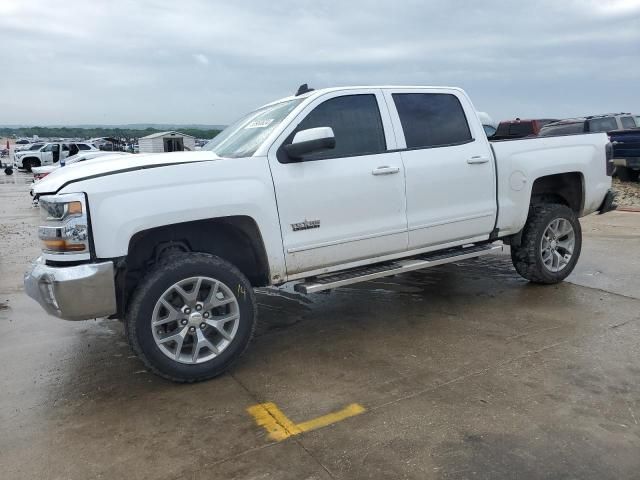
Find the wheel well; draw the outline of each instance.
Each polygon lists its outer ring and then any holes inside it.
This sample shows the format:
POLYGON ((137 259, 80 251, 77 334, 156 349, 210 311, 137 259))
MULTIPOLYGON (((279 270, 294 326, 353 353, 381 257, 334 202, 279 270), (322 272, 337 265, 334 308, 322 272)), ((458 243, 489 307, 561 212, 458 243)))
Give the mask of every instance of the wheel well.
POLYGON ((35 157, 27 157, 22 159, 23 164, 28 161, 29 162, 33 164, 33 166, 37 166, 41 163, 39 158, 35 157))
POLYGON ((566 205, 579 215, 583 208, 584 198, 583 191, 583 177, 581 173, 577 172, 557 174, 541 177, 535 180, 532 188, 531 199, 531 204, 538 203, 560 203, 566 205))
POLYGON ((208 220, 204 220, 175 224, 154 228, 137 233, 131 238, 126 259, 126 271, 120 282, 120 305, 126 305, 134 289, 144 275, 157 261, 175 251, 209 253, 220 257, 235 265, 249 280, 253 286, 267 286, 270 282, 269 269, 266 253, 261 235, 257 225, 252 218, 245 216, 234 216, 208 220))

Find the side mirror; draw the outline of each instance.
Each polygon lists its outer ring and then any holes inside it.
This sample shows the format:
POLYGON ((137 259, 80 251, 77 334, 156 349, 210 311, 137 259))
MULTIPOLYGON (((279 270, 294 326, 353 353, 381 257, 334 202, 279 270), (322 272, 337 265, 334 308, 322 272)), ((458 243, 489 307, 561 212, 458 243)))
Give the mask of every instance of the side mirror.
POLYGON ((335 138, 334 133, 331 127, 319 127, 298 131, 295 135, 291 144, 285 146, 284 148, 289 158, 296 160, 301 159, 304 155, 318 151, 335 148, 335 138))

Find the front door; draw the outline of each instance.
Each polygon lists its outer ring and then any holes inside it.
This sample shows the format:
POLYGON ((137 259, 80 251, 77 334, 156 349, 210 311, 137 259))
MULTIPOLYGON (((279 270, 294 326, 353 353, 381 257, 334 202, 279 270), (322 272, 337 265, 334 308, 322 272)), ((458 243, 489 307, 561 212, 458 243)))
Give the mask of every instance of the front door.
POLYGON ((53 144, 52 147, 52 161, 53 163, 57 163, 60 159, 61 151, 61 145, 59 144, 53 144))
POLYGON ((329 267, 383 255, 405 251, 407 246, 404 169, 400 153, 387 151, 395 149, 395 143, 386 106, 381 91, 332 92, 319 97, 302 111, 271 149, 269 157, 275 188, 288 276, 313 271, 323 271, 329 267), (283 145, 291 142, 296 132, 316 127, 332 127, 335 137, 335 148, 308 155, 296 163, 282 163, 283 145))
POLYGON ((448 89, 394 89, 385 92, 394 126, 405 145, 400 145, 407 178, 407 218, 409 234, 409 249, 420 249, 487 240, 494 227, 497 211, 495 175, 495 167, 490 146, 470 102, 460 91, 448 89))
POLYGON ((49 165, 53 163, 53 151, 55 144, 48 144, 42 149, 40 153, 41 165, 49 165))

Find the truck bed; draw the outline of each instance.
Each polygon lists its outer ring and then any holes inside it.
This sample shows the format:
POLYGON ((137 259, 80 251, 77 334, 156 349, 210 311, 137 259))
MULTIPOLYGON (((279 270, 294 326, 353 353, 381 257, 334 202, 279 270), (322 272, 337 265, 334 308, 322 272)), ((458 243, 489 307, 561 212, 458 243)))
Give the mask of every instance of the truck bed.
POLYGON ((580 214, 585 215, 596 211, 610 186, 610 178, 603 175, 606 170, 606 159, 605 148, 609 141, 607 134, 603 132, 552 137, 530 137, 522 139, 490 141, 495 158, 497 173, 497 194, 499 209, 496 227, 498 228, 501 236, 516 233, 524 225, 528 211, 521 206, 528 203, 533 185, 531 179, 554 174, 559 171, 574 172, 582 176, 583 184, 591 186, 585 194, 583 209, 580 214))

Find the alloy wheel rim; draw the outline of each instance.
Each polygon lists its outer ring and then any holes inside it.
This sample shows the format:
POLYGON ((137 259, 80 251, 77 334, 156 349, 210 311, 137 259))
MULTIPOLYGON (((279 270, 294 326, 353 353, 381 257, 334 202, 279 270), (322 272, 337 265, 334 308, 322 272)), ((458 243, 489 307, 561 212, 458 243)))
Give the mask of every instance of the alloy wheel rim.
POLYGON ((181 280, 170 286, 160 297, 156 303, 152 314, 151 327, 155 343, 162 353, 174 361, 185 364, 198 364, 206 362, 218 356, 231 344, 237 333, 240 317, 238 301, 229 287, 220 281, 210 277, 197 276, 181 280))
POLYGON ((556 218, 548 224, 543 234, 541 241, 541 258, 545 268, 551 272, 556 273, 562 271, 570 263, 575 247, 575 231, 570 221, 563 218, 556 218))

